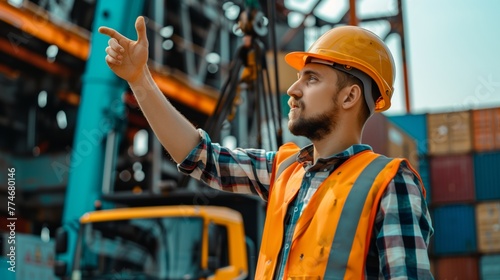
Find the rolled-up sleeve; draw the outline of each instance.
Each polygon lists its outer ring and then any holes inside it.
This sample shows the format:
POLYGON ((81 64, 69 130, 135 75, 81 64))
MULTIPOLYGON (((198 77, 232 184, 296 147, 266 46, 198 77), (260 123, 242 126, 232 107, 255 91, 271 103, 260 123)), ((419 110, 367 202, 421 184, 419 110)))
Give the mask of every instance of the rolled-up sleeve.
POLYGON ((275 152, 267 152, 262 149, 242 149, 240 148, 232 150, 212 142, 208 134, 201 129, 198 129, 201 137, 201 141, 177 167, 180 172, 200 181, 213 188, 225 191, 260 195, 265 200, 267 200, 273 161, 275 157, 275 152))

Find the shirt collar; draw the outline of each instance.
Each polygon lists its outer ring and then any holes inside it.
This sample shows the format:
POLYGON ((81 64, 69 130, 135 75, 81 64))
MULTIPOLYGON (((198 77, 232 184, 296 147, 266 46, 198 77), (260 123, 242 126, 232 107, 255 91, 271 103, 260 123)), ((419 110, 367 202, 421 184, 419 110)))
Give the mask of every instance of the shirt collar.
MULTIPOLYGON (((322 158, 318 159, 317 163, 328 164, 334 163, 341 159, 350 157, 360 152, 367 150, 372 150, 371 146, 364 144, 356 144, 351 146, 345 150, 341 152, 326 158, 322 158)), ((313 144, 309 144, 301 149, 297 157, 297 161, 304 166, 312 164, 313 160, 314 148, 313 144)))

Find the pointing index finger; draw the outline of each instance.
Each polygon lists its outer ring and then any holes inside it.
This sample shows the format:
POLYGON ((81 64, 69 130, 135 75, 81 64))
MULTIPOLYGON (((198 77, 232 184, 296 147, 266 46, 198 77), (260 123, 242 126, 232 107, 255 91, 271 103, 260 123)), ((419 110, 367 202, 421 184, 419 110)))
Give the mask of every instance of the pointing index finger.
POLYGON ((119 42, 121 39, 125 39, 125 37, 121 34, 115 30, 111 28, 103 26, 102 26, 100 27, 99 27, 98 31, 102 34, 109 36, 109 37, 117 39, 119 42))

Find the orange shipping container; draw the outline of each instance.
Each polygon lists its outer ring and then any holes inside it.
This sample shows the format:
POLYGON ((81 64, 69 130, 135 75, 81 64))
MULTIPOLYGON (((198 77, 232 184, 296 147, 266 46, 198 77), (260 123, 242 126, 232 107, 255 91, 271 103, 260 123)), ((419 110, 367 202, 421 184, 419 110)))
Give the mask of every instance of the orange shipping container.
POLYGON ((494 202, 488 202, 477 204, 476 209, 476 221, 478 244, 478 249, 480 253, 495 253, 500 252, 500 201, 496 201, 494 202))
POLYGON ((492 108, 490 109, 486 109, 476 110, 472 111, 473 129, 473 142, 474 150, 479 152, 496 150, 500 150, 500 108, 492 108))
POLYGON ((440 113, 427 115, 427 119, 429 143, 429 155, 442 155, 449 154, 466 153, 472 151, 472 135, 470 111, 460 111, 462 112, 440 113))
POLYGON ((479 279, 478 261, 476 257, 450 257, 440 258, 435 261, 435 279, 444 280, 475 280, 479 279))

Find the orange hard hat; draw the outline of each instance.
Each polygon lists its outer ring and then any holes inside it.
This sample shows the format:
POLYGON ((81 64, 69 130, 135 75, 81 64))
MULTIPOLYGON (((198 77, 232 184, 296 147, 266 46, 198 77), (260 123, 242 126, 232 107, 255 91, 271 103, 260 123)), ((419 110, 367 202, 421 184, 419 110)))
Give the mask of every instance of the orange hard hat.
MULTIPOLYGON (((395 78, 395 64, 391 53, 386 44, 376 35, 370 31, 357 26, 343 26, 331 29, 316 40, 306 52, 292 52, 286 55, 285 59, 288 64, 297 70, 301 70, 309 59, 313 58, 321 60, 343 65, 345 69, 354 68, 367 75, 376 83, 382 97, 374 102, 374 111, 379 112, 387 110, 391 105, 391 99, 393 92, 393 86, 395 78)), ((365 98, 369 98, 366 89, 369 89, 371 94, 371 85, 365 85, 365 98)), ((355 72, 351 73, 356 76, 355 72)), ((372 102, 368 103, 369 107, 372 102)), ((373 111, 371 107, 369 111, 373 111)))

